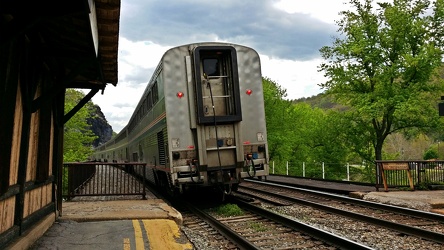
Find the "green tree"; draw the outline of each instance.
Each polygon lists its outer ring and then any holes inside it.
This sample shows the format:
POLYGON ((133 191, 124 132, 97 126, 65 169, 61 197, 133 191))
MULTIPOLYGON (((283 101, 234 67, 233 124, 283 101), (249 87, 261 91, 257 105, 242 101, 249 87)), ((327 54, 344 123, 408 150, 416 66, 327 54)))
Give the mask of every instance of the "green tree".
POLYGON ((437 0, 433 2, 432 10, 429 0, 395 0, 391 3, 379 3, 379 9, 373 9, 371 0, 350 0, 351 10, 341 12, 342 19, 337 22, 341 36, 335 39, 332 46, 324 46, 320 51, 325 63, 320 64, 320 71, 324 72, 329 81, 319 85, 325 89, 327 93, 335 97, 337 101, 349 107, 347 111, 349 135, 353 136, 351 140, 357 153, 368 158, 370 153, 376 161, 382 159, 382 149, 384 141, 389 134, 398 131, 402 132, 415 127, 418 131, 436 126, 439 117, 436 107, 436 101, 443 85, 430 80, 437 67, 442 64, 443 46, 444 0, 437 0), (368 145, 373 147, 372 153, 368 149, 368 145))
POLYGON ((345 164, 346 161, 349 160, 350 151, 346 142, 347 138, 343 137, 346 126, 343 126, 340 122, 341 117, 341 113, 334 110, 324 111, 320 109, 314 109, 313 113, 317 114, 317 120, 319 125, 311 129, 313 134, 312 141, 318 145, 320 145, 319 149, 313 152, 317 153, 316 158, 320 161, 331 163, 340 163, 345 164))
POLYGON ((264 100, 266 119, 269 149, 269 158, 276 160, 288 160, 291 154, 291 139, 287 135, 291 127, 287 125, 290 123, 287 115, 287 111, 291 104, 291 103, 283 99, 286 95, 286 90, 282 88, 275 82, 268 78, 263 78, 264 100))
MULTIPOLYGON (((92 103, 88 102, 85 106, 78 111, 64 126, 64 147, 63 158, 64 162, 85 161, 92 154, 92 142, 97 138, 90 129, 90 126, 87 122, 87 118, 90 117, 90 108, 92 107, 92 103)), ((65 97, 65 114, 71 110, 84 97, 84 93, 71 89, 67 89, 65 97)))
MULTIPOLYGON (((337 123, 337 114, 334 112, 327 112, 319 108, 313 108, 309 104, 301 102, 297 103, 293 103, 284 99, 286 91, 280 87, 277 83, 267 78, 263 78, 265 108, 268 138, 270 159, 281 164, 285 161, 300 162, 316 162, 344 163, 348 155, 348 151, 340 135, 342 130, 341 125, 337 123)), ((341 166, 337 163, 336 166, 341 166)))
POLYGON ((438 157, 438 155, 437 151, 433 149, 431 149, 427 150, 424 154, 423 158, 425 159, 423 160, 437 159, 438 157))

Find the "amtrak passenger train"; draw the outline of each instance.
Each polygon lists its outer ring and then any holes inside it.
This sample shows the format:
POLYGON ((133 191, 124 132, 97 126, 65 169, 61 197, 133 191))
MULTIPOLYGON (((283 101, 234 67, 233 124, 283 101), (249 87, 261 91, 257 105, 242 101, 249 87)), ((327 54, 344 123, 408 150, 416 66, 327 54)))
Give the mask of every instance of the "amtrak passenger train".
MULTIPOLYGON (((127 126, 114 138, 97 148, 93 156, 95 160, 119 162, 143 162, 147 164, 145 171, 147 180, 171 192, 183 192, 193 187, 219 187, 228 193, 235 189, 244 178, 265 178, 269 173, 269 165, 260 58, 256 51, 246 46, 226 43, 208 42, 183 45, 168 50, 163 56, 152 76, 127 126)), ((132 172, 142 174, 141 167, 133 166, 132 172)))

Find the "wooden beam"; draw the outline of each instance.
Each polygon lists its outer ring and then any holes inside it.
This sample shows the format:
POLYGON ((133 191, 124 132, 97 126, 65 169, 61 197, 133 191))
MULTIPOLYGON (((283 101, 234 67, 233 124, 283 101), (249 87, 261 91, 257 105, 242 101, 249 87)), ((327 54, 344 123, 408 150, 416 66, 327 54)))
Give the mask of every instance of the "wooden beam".
MULTIPOLYGON (((31 109, 33 113, 40 109, 43 103, 51 103, 55 97, 61 94, 70 84, 76 77, 78 75, 85 69, 87 65, 93 64, 97 63, 96 60, 89 58, 90 59, 81 60, 73 70, 69 74, 64 76, 64 81, 59 84, 54 86, 48 91, 46 91, 40 96, 32 102, 31 109)), ((105 85, 98 85, 99 88, 103 89, 105 85)), ((93 87, 97 87, 97 84, 93 85, 87 85, 93 87)))
POLYGON ((16 54, 21 52, 18 48, 17 43, 10 43, 0 44, 0 52, 2 55, 0 62, 0 97, 1 95, 0 104, 0 114, 3 116, 0 120, 0 138, 2 138, 2 142, 0 144, 0 196, 7 192, 10 184, 11 158, 12 149, 11 145, 13 140, 14 117, 18 87, 19 57, 21 57, 16 54))
POLYGON ((91 100, 91 99, 100 89, 96 88, 98 89, 91 89, 91 90, 77 105, 64 116, 64 124, 76 114, 87 102, 91 100))
MULTIPOLYGON (((31 110, 31 105, 37 89, 36 83, 38 82, 39 73, 35 71, 35 67, 39 63, 38 58, 35 57, 35 51, 32 51, 28 40, 24 36, 20 41, 19 48, 23 51, 23 55, 19 58, 20 70, 19 74, 20 80, 19 80, 22 98, 23 108, 23 114, 20 143, 20 153, 18 167, 18 178, 17 183, 20 187, 20 191, 16 198, 15 215, 15 223, 20 229, 20 235, 22 232, 22 225, 24 213, 25 195, 25 190, 26 176, 28 167, 28 158, 30 142, 30 130, 32 113, 31 110)), ((35 154, 38 152, 31 152, 35 154)))
POLYGON ((52 120, 51 103, 45 103, 40 110, 39 128, 38 141, 37 157, 36 182, 42 182, 48 179, 49 173, 50 163, 50 159, 51 151, 50 153, 51 146, 52 120))

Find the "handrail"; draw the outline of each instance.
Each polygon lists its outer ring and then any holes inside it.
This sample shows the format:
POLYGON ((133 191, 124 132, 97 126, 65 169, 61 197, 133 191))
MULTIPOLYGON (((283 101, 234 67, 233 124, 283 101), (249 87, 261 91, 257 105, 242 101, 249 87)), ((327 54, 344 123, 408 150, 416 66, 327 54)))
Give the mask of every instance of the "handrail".
POLYGON ((128 195, 142 195, 142 199, 146 199, 146 163, 134 162, 116 163, 118 162, 76 162, 72 163, 63 163, 63 169, 62 192, 62 197, 69 200, 77 196, 105 196, 128 195), (132 174, 137 173, 140 177, 140 181, 132 174))

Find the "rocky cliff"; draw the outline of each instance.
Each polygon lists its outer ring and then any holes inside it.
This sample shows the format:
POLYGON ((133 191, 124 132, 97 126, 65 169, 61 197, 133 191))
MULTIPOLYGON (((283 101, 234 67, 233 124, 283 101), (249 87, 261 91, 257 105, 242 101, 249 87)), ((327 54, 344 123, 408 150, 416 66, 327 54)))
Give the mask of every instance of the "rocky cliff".
POLYGON ((92 132, 99 137, 93 142, 93 146, 96 147, 110 140, 113 134, 113 130, 111 125, 109 125, 100 107, 94 104, 91 110, 91 118, 88 119, 87 122, 91 127, 92 132))

